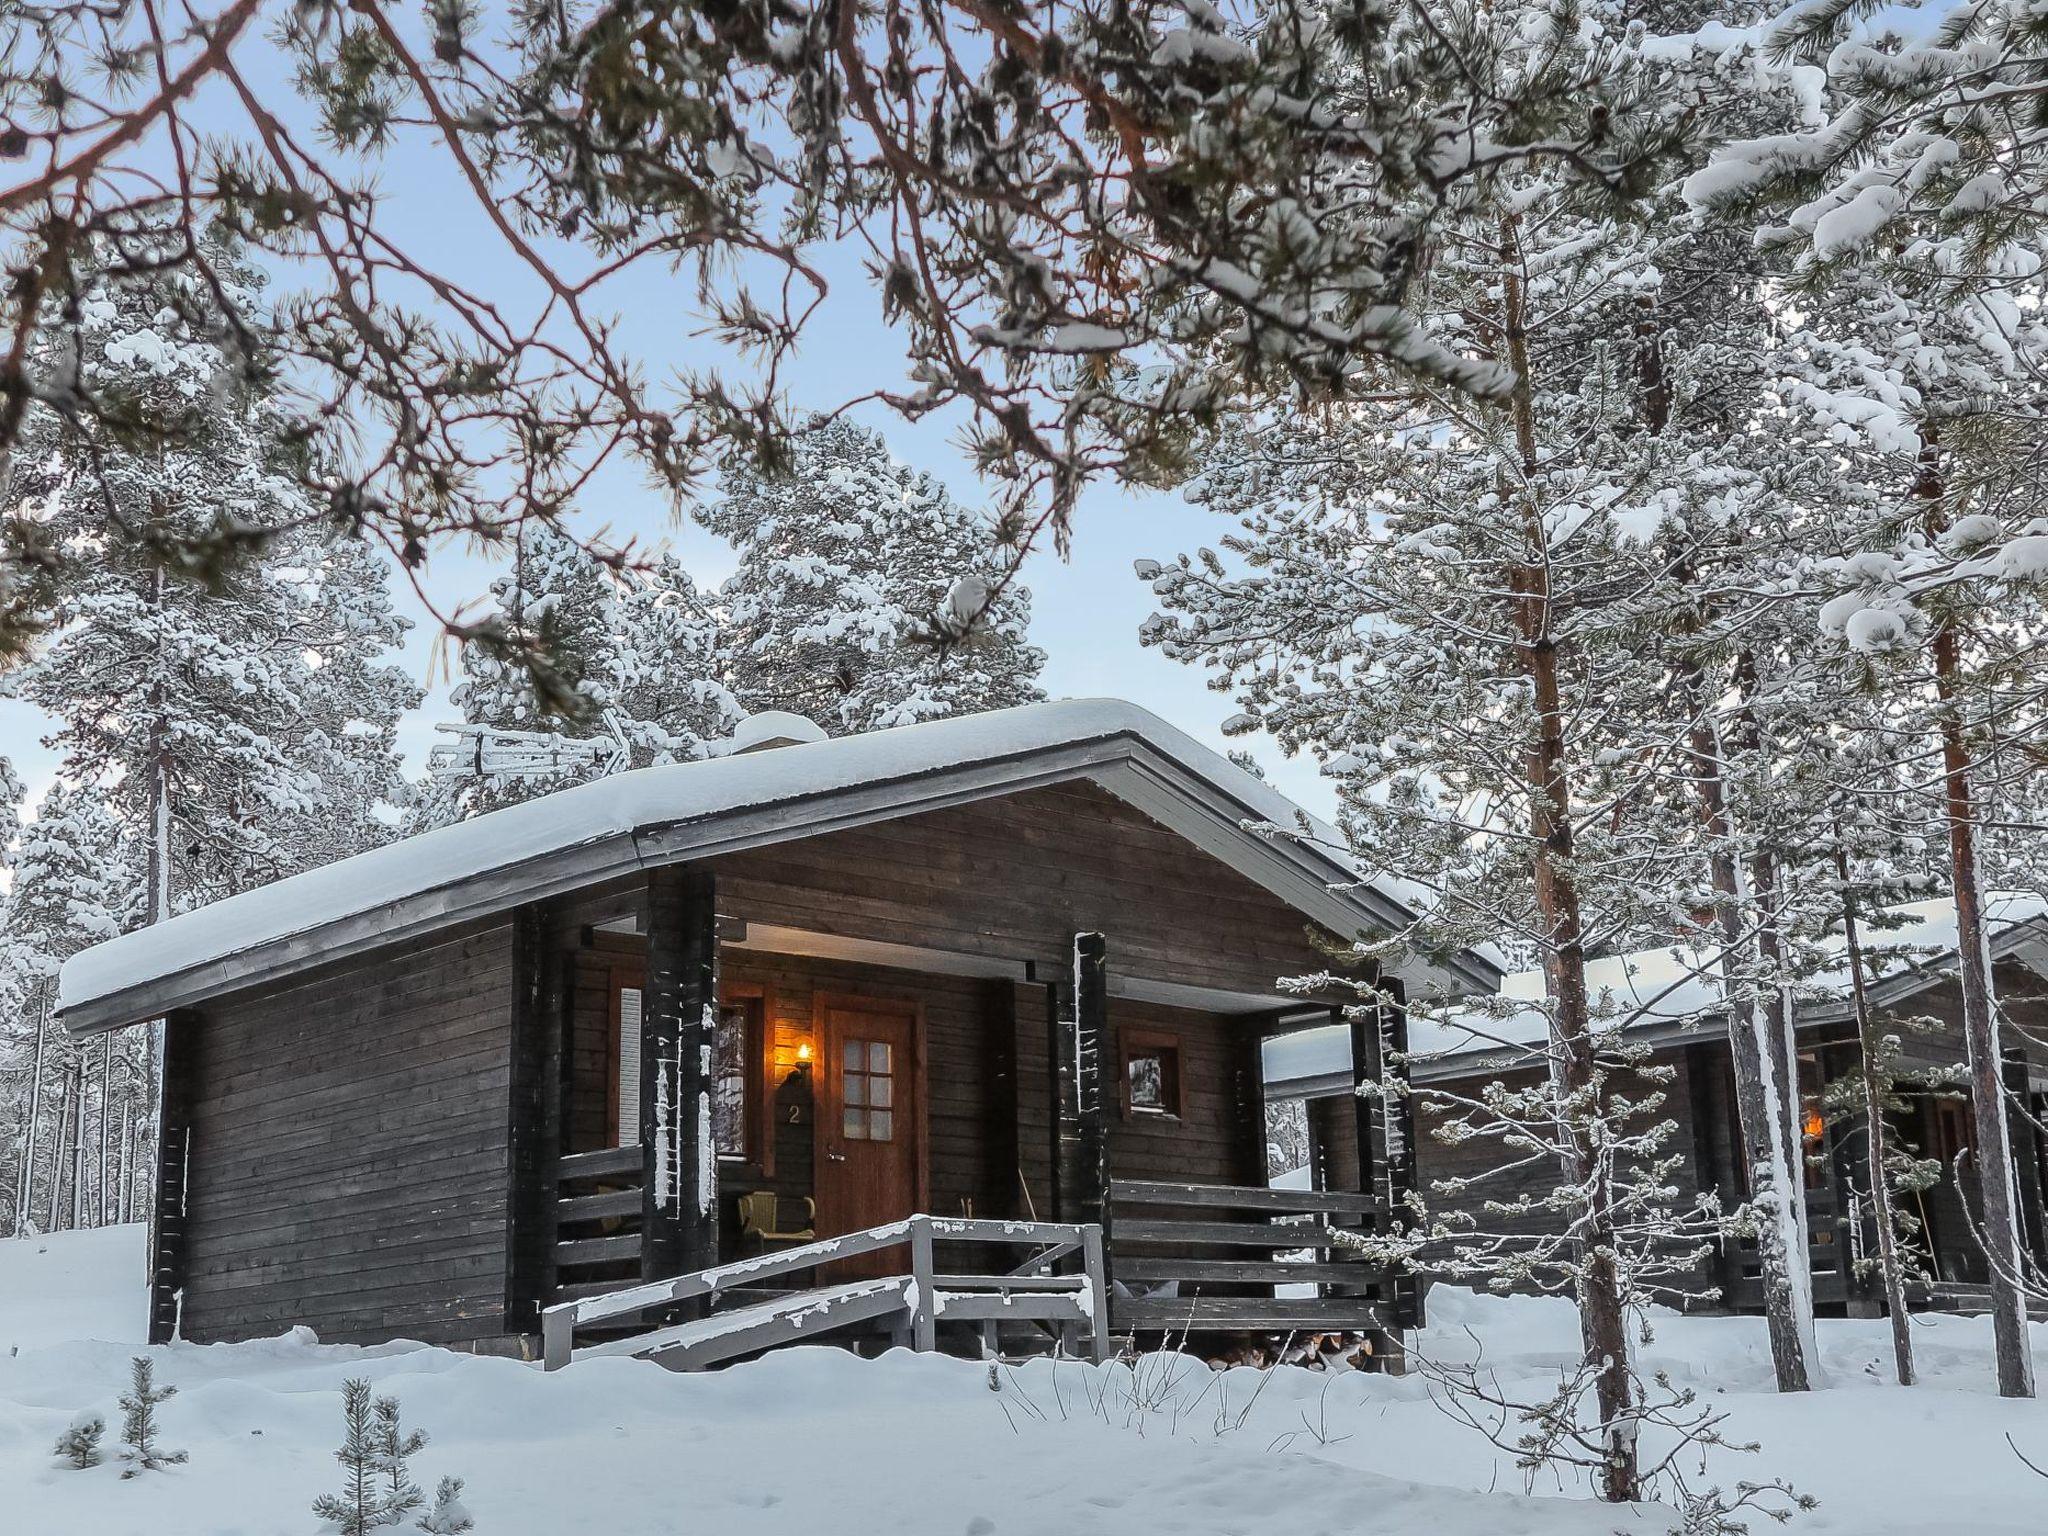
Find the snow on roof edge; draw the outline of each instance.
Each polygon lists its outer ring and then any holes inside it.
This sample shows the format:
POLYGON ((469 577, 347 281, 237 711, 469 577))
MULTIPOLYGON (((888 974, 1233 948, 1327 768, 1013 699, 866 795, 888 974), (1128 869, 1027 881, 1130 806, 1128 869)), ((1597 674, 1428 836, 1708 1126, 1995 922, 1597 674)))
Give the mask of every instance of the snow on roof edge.
MULTIPOLYGON (((1307 814, 1277 790, 1141 706, 1113 698, 1050 701, 743 754, 640 769, 556 792, 414 836, 224 899, 91 947, 66 960, 59 977, 58 1014, 354 917, 388 904, 458 884, 535 859, 631 836, 650 827, 700 821, 785 801, 1127 735, 1168 756, 1269 822, 1290 827, 1307 814)), ((1407 905, 1341 854, 1341 837, 1325 823, 1308 818, 1332 866, 1349 872, 1398 908, 1407 905)))
MULTIPOLYGON (((1712 979, 1702 976, 1665 994, 1670 977, 1638 974, 1669 957, 1666 950, 1648 950, 1589 963, 1589 982, 1616 1007, 1648 1007, 1631 1028, 1696 1024, 1721 1012, 1719 991, 1712 979)), ((1916 970, 1929 985, 1951 973, 1955 948, 1953 904, 1945 899, 1905 904, 1893 911, 1907 920, 1899 927, 1872 930, 1864 942, 1875 988, 1898 982, 1916 970)), ((1475 1017, 1469 1029, 1457 1021, 1457 1007, 1439 1018, 1411 1018, 1410 1060, 1425 1066, 1510 1052, 1537 1044, 1548 1027, 1540 1010, 1532 1007, 1503 1019, 1475 1017)), ((1270 1087, 1334 1076, 1350 1071, 1350 1041, 1347 1027, 1331 1025, 1275 1037, 1264 1046, 1265 1080, 1270 1087)), ((1994 893, 1986 900, 1986 916, 1994 951, 2025 927, 2048 932, 2048 899, 2028 893, 1994 893)), ((1831 968, 1805 981, 1806 988, 1837 994, 1834 998, 1802 997, 1801 1008, 1831 1001, 1838 1007, 1847 985, 1845 974, 1831 968)), ((1520 996, 1516 985, 1540 978, 1540 973, 1518 973, 1505 978, 1502 995, 1520 996)))

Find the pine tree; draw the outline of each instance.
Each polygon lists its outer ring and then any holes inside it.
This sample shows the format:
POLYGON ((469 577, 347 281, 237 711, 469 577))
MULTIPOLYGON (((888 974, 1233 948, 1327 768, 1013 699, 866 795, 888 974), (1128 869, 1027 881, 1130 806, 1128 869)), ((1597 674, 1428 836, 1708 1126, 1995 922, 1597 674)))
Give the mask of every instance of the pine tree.
MULTIPOLYGON (((243 335, 220 331, 192 272, 105 262, 82 277, 75 346, 39 352, 30 363, 47 386, 112 401, 167 430, 100 442, 60 411, 33 412, 7 486, 9 510, 32 515, 44 539, 73 555, 53 596, 54 627, 8 685, 51 716, 66 779, 98 788, 134 851, 144 924, 387 840, 405 792, 392 739, 396 720, 419 693, 384 657, 406 628, 390 607, 383 568, 306 496, 304 448, 277 411, 269 380, 250 366, 243 335), (182 563, 172 552, 210 551, 182 563)), ((104 1142, 117 1082, 153 1125, 158 1030, 149 1028, 139 1064, 99 1071, 98 1139, 104 1142)), ((206 252, 212 274, 251 310, 261 304, 261 281, 231 247, 215 241, 206 252)), ((173 240, 144 232, 125 254, 173 240)), ((82 1106, 70 1125, 82 1146, 89 1130, 82 1106)), ((87 1192, 75 1166, 70 1185, 74 1209, 87 1192)))
POLYGON ((103 1416, 90 1410, 80 1413, 57 1439, 53 1453, 77 1469, 87 1469, 101 1464, 103 1457, 100 1445, 106 1428, 103 1416))
POLYGON ((432 1507, 418 1522, 418 1528, 435 1536, 460 1536, 474 1528, 474 1521, 462 1501, 464 1483, 460 1478, 445 1477, 440 1480, 432 1507))
POLYGON ((424 1492, 412 1479, 408 1466, 409 1458, 426 1446, 429 1437, 422 1431, 405 1431, 401 1426, 399 1404, 395 1398, 378 1398, 374 1404, 374 1431, 376 1468, 380 1482, 380 1524, 397 1525, 425 1503, 424 1492))
MULTIPOLYGON (((50 539, 66 546, 91 546, 111 514, 135 533, 76 570, 55 604, 56 629, 11 685, 58 721, 48 744, 62 751, 68 776, 100 783, 146 856, 147 922, 327 860, 348 840, 377 840, 365 819, 399 784, 388 732, 418 692, 381 659, 404 632, 384 594, 381 568, 330 531, 293 477, 301 466, 270 401, 228 342, 191 319, 187 294, 168 281, 108 279, 87 292, 81 353, 41 365, 75 374, 78 388, 125 396, 180 425, 177 437, 137 452, 88 452, 55 415, 38 414, 8 491, 14 504, 38 508, 50 539), (228 540, 240 558, 186 570, 156 554, 186 536, 228 540), (325 834, 294 847, 293 833, 325 825, 325 834)), ((219 268, 257 303, 259 280, 224 247, 212 253, 219 268)))
MULTIPOLYGON (((598 734, 615 729, 626 741, 630 767, 691 760, 728 735, 744 712, 726 684, 725 632, 718 615, 677 560, 665 556, 640 566, 615 569, 561 533, 538 525, 522 535, 512 569, 493 584, 495 612, 484 624, 485 637, 463 648, 465 680, 453 695, 467 723, 508 731, 598 734)), ((581 767, 553 774, 464 777, 430 784, 413 820, 416 826, 433 825, 550 792, 589 776, 581 767)))
POLYGON ((1887 215, 1877 232, 1828 227, 1821 212, 1799 259, 1799 365, 1787 387, 1793 425, 1828 440, 1838 460, 1824 543, 1816 540, 1814 569, 1831 593, 1815 620, 1829 644, 1837 692, 1867 698, 1867 717, 1892 747, 1875 779, 1845 785, 1855 795, 1885 792, 1899 743, 1918 739, 1916 759, 1941 765, 1910 788, 1948 852, 1946 884, 1958 914, 1959 968, 1990 1264, 2001 1393, 2032 1395, 2032 1370, 2024 1332, 2024 1246, 2011 1174, 1999 1018, 1988 955, 1982 893, 2006 850, 2046 824, 2034 755, 2048 739, 2048 711, 2031 676, 2031 660, 2048 628, 2042 595, 2048 522, 2023 518, 2048 504, 2048 488, 2029 449, 2045 423, 2038 381, 2048 350, 2040 325, 2017 317, 2009 294, 1960 288, 1946 279, 1950 251, 1932 224, 1920 240, 1903 240, 1911 222, 1887 215))
POLYGON ((350 1379, 343 1385, 344 1441, 334 1454, 344 1469, 344 1483, 340 1493, 321 1495, 312 1505, 314 1515, 328 1523, 341 1536, 367 1536, 384 1523, 379 1473, 378 1425, 368 1380, 350 1379))
POLYGON ((128 1464, 121 1475, 129 1479, 145 1471, 156 1471, 186 1462, 189 1454, 185 1450, 166 1451, 158 1443, 157 1406, 176 1395, 177 1387, 168 1385, 157 1387, 154 1382, 154 1363, 147 1355, 132 1358, 130 1389, 118 1401, 124 1411, 122 1459, 128 1464))
POLYGON ((14 844, 20 832, 25 789, 11 761, 4 755, 0 755, 0 869, 11 868, 13 860, 14 844))
POLYGON ((955 502, 939 482, 896 461, 878 433, 840 421, 802 435, 784 471, 772 476, 738 463, 727 472, 724 498, 702 514, 706 525, 735 544, 740 565, 718 594, 728 615, 733 689, 749 711, 788 710, 812 719, 830 732, 861 731, 1030 702, 1043 696, 1036 683, 1045 656, 1027 642, 1029 593, 1002 580, 1008 561, 991 520, 955 502))
MULTIPOLYGON (((1572 1293, 1580 1309, 1585 1362, 1554 1403, 1525 1407, 1541 1452, 1586 1468, 1606 1498, 1638 1497, 1637 1430, 1662 1407, 1631 1369, 1631 1315, 1668 1289, 1716 1229, 1710 1213, 1673 1207, 1668 1123, 1657 1114, 1669 1075, 1629 1039, 1630 1009, 1589 988, 1587 958, 1688 934, 1694 912, 1715 907, 1708 853, 1740 850, 1733 830, 1704 833, 1682 744, 1720 705, 1715 688, 1673 689, 1688 652, 1727 665, 1675 617, 1702 614, 1696 575, 1771 510, 1773 490, 1748 460, 1746 336, 1698 317, 1759 312, 1742 263, 1648 205, 1624 220, 1562 179, 1522 169, 1482 180, 1436 229, 1413 298, 1434 343, 1505 368, 1511 380, 1498 404, 1380 374, 1371 404, 1322 411, 1289 397, 1255 401, 1206 458, 1196 495, 1237 523, 1221 550, 1141 570, 1165 608, 1144 633, 1171 656, 1211 667, 1244 708, 1236 723, 1318 756, 1341 790, 1344 832, 1366 859, 1429 890, 1434 907, 1414 929, 1364 951, 1382 962, 1447 944, 1498 943, 1544 971, 1547 1041, 1529 1057, 1534 1083, 1442 1103, 1444 1135, 1498 1145, 1503 1160, 1556 1166, 1555 1188, 1492 1203, 1493 1216, 1548 1227, 1545 1241, 1437 1228, 1458 1272, 1572 1293), (1566 1445, 1554 1426, 1584 1413, 1584 1438, 1566 1445)), ((1709 88, 1674 73, 1669 50, 1639 53, 1590 14, 1568 41, 1528 17, 1527 47, 1503 71, 1591 76, 1618 135, 1655 140, 1709 88)))
MULTIPOLYGON (((80 1081, 81 1047, 66 1036, 53 1017, 57 973, 63 961, 76 951, 119 934, 139 912, 137 884, 124 833, 99 790, 60 781, 53 786, 17 839, 13 881, 0 916, 0 1051, 23 1064, 4 1109, 14 1125, 11 1143, 20 1150, 11 1192, 13 1229, 17 1235, 62 1225, 68 1212, 58 1198, 60 1182, 76 1169, 65 1165, 85 1109, 69 1086, 80 1081)), ((131 1036, 119 1047, 124 1072, 135 1072, 140 1043, 131 1036)))

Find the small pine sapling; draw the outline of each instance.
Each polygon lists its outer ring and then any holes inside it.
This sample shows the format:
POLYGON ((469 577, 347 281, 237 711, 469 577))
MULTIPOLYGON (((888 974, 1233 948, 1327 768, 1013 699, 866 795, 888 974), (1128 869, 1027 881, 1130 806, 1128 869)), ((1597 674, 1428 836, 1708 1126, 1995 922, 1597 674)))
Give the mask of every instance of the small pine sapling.
POLYGON ((382 1503, 378 1479, 377 1427, 368 1381, 354 1378, 343 1384, 345 1436, 334 1457, 345 1468, 345 1484, 339 1493, 323 1495, 313 1503, 313 1514, 326 1521, 339 1536, 365 1536, 382 1524, 382 1503))
POLYGON ((176 1394, 175 1386, 155 1386, 152 1361, 147 1355, 132 1358, 130 1390, 118 1400, 124 1412, 122 1456, 129 1464, 122 1473, 123 1478, 130 1478, 144 1471, 155 1471, 187 1462, 188 1452, 163 1450, 157 1440, 156 1407, 176 1394))
POLYGON ((474 1521, 461 1500, 464 1487, 463 1479, 444 1476, 439 1483, 432 1507, 418 1523, 418 1529, 434 1536, 458 1536, 473 1529, 474 1521))
POLYGON ((105 1420, 98 1412, 87 1410, 80 1413, 57 1439, 53 1453, 75 1469, 87 1469, 100 1464, 103 1459, 99 1443, 105 1431, 105 1420))
POLYGON ((380 1523, 396 1526, 426 1503, 423 1491, 410 1477, 408 1459, 427 1445, 427 1434, 416 1430, 408 1433, 402 1428, 398 1401, 394 1398, 378 1398, 373 1405, 375 1456, 380 1502, 380 1523))

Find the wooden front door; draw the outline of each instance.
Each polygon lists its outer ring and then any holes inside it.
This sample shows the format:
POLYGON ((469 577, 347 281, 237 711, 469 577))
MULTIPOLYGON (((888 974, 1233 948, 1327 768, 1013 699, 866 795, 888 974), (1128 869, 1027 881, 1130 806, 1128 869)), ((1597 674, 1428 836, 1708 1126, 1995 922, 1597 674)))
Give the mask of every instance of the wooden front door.
MULTIPOLYGON (((922 1161, 921 1046, 915 1005, 853 998, 823 998, 818 1005, 822 1081, 819 1085, 816 1187, 817 1229, 821 1238, 897 1221, 919 1208, 922 1161)), ((908 1262, 905 1252, 893 1251, 833 1267, 835 1275, 900 1273, 908 1262)))

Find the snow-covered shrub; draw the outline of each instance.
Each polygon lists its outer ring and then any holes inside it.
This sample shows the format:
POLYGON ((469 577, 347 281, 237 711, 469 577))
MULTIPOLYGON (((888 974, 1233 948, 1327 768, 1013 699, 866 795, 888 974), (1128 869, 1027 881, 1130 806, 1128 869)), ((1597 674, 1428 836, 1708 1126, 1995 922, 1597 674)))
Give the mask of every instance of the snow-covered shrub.
POLYGON ((56 1441, 53 1453, 74 1468, 85 1469, 101 1464, 100 1441, 105 1431, 105 1420, 98 1412, 89 1409, 80 1412, 56 1441))
POLYGON ((433 1506, 418 1523, 418 1528, 435 1536, 458 1536, 473 1529, 474 1521, 461 1501, 464 1486, 463 1479, 443 1477, 438 1485, 433 1506))

